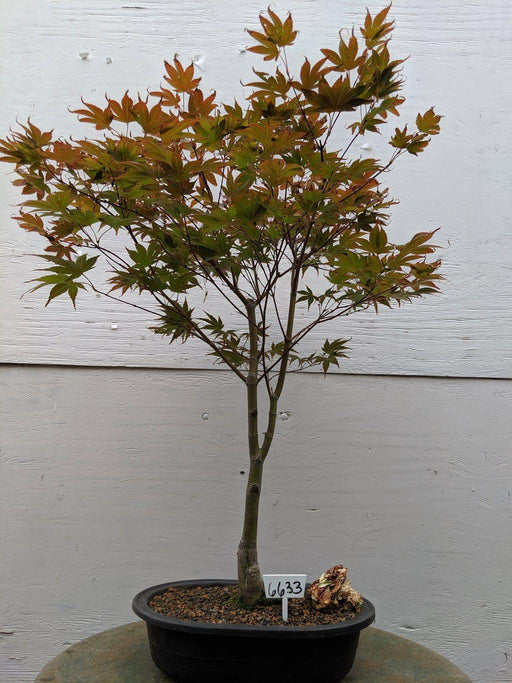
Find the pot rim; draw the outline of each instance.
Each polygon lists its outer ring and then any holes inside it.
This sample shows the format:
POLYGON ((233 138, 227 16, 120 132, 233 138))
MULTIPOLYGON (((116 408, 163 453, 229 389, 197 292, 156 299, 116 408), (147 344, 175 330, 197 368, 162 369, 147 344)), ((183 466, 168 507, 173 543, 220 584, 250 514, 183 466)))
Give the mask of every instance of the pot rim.
POLYGON ((237 585, 237 580, 215 579, 192 579, 164 583, 152 586, 141 591, 134 597, 132 604, 133 611, 142 619, 151 625, 170 630, 216 635, 227 634, 243 636, 286 638, 309 638, 330 637, 346 635, 359 631, 373 623, 375 619, 375 610, 373 604, 363 597, 363 605, 359 613, 349 620, 332 624, 308 626, 253 625, 243 624, 221 624, 190 621, 172 618, 154 611, 148 604, 149 600, 158 594, 165 592, 169 587, 210 586, 224 586, 237 585))

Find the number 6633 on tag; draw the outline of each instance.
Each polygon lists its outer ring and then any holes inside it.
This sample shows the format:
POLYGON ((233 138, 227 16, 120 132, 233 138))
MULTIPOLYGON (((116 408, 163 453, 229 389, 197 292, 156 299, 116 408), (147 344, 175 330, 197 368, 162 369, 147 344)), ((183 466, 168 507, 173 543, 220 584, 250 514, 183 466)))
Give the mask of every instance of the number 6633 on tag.
POLYGON ((272 575, 268 574, 263 576, 266 597, 272 599, 295 598, 300 598, 304 597, 306 584, 307 574, 276 574, 272 575))

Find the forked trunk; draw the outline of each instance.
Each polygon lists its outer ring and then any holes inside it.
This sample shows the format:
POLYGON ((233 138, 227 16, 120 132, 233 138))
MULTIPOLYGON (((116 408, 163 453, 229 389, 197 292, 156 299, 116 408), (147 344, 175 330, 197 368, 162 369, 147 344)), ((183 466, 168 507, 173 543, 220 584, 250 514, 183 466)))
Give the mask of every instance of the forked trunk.
POLYGON ((258 520, 263 468, 263 464, 273 440, 277 414, 277 405, 284 385, 292 336, 298 283, 298 270, 292 268, 290 299, 284 350, 279 369, 277 383, 274 391, 270 393, 270 400, 267 429, 261 447, 259 443, 258 430, 258 330, 256 322, 254 301, 247 305, 250 339, 250 365, 247 377, 248 433, 250 465, 246 494, 244 522, 242 537, 238 549, 238 576, 240 597, 245 604, 252 605, 264 596, 264 586, 258 562, 257 545, 258 520))

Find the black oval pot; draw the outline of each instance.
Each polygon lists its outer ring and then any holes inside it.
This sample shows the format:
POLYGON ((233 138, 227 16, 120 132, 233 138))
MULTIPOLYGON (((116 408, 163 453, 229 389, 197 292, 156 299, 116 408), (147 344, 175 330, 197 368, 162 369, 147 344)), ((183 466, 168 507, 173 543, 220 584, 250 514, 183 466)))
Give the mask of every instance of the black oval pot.
POLYGON ((155 612, 148 605, 148 600, 172 587, 237 585, 235 580, 188 580, 162 584, 145 589, 136 595, 132 605, 134 612, 146 622, 152 659, 157 667, 169 675, 175 683, 338 683, 350 670, 354 662, 360 631, 374 622, 375 612, 373 605, 366 598, 359 613, 352 619, 334 624, 314 626, 260 626, 229 624, 214 624, 173 619, 155 612))

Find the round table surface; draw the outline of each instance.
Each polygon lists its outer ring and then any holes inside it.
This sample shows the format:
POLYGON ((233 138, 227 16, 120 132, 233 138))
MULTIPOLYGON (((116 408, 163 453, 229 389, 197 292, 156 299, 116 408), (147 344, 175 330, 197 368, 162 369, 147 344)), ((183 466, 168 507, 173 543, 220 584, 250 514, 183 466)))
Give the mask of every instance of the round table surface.
MULTIPOLYGON (((151 659, 147 642, 145 623, 141 621, 108 630, 81 641, 70 647, 46 665, 34 683, 170 683, 171 679, 156 668, 151 659)), ((375 628, 367 628, 361 632, 360 642, 353 669, 344 680, 348 683, 414 683, 423 681, 427 683, 471 683, 470 679, 445 658, 428 649, 409 640, 375 628)))

